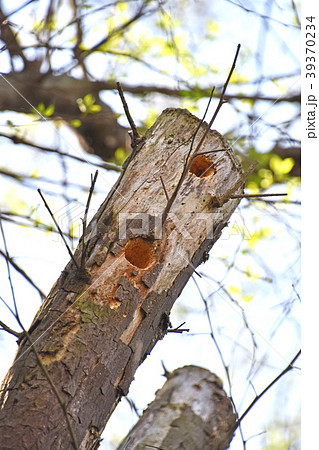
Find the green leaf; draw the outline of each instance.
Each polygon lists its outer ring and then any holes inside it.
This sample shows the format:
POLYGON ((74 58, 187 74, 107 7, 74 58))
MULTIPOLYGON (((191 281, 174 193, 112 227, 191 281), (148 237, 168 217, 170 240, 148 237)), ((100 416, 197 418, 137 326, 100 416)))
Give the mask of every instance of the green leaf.
POLYGON ((45 109, 44 116, 46 117, 50 117, 54 114, 55 108, 56 107, 52 104, 51 104, 45 109))
POLYGON ((231 285, 230 287, 229 285, 228 291, 232 294, 240 294, 242 291, 240 287, 239 286, 231 285))
POLYGON ((267 189, 268 188, 273 184, 274 180, 273 174, 271 170, 264 168, 263 168, 258 171, 258 175, 259 175, 261 179, 260 183, 260 187, 263 189, 267 189))
POLYGON ((115 159, 115 163, 118 165, 123 165, 128 156, 128 154, 124 148, 121 147, 117 149, 114 154, 115 159))
POLYGON ((210 38, 214 37, 218 34, 220 30, 220 26, 219 25, 216 21, 212 20, 208 20, 206 24, 209 37, 210 38))
POLYGON ((100 105, 91 105, 89 108, 89 113, 93 114, 96 113, 100 112, 102 108, 100 105))
POLYGON ((91 93, 87 94, 82 98, 78 98, 76 101, 78 105, 79 110, 85 115, 90 114, 95 114, 101 111, 102 107, 99 105, 95 104, 95 98, 91 93))
POLYGON ((251 239, 249 239, 246 241, 250 249, 252 250, 255 248, 256 244, 260 242, 263 239, 269 239, 269 238, 272 234, 273 233, 270 227, 263 227, 258 230, 257 228, 251 235, 251 239))
POLYGON ((247 303, 251 301, 254 297, 254 295, 248 294, 243 294, 241 297, 242 300, 247 303))
POLYGON ((272 155, 269 162, 269 166, 272 170, 276 176, 281 177, 289 173, 293 167, 294 166, 294 162, 293 158, 290 157, 282 159, 280 156, 275 154, 276 155, 272 155))
POLYGON ((36 106, 38 107, 32 107, 31 112, 34 114, 41 115, 39 116, 46 117, 51 117, 53 114, 55 110, 55 106, 52 104, 48 105, 48 107, 47 108, 43 102, 41 102, 36 106))
POLYGON ((31 178, 38 178, 39 176, 39 169, 35 169, 30 175, 31 178))
POLYGON ((74 119, 70 121, 70 125, 74 128, 79 128, 82 124, 81 120, 77 119, 74 119))
POLYGON ((88 94, 83 97, 83 103, 87 106, 91 106, 93 103, 94 105, 95 99, 92 95, 93 94, 88 94))
POLYGON ((15 187, 11 187, 4 193, 3 197, 3 201, 6 206, 9 210, 10 212, 20 214, 27 214, 29 211, 29 206, 27 202, 23 199, 18 194, 15 187))

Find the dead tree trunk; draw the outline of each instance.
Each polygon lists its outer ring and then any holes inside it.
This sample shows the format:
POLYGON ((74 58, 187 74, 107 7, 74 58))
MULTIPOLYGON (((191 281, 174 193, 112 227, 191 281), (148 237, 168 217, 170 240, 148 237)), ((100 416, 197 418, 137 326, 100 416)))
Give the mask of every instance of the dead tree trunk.
POLYGON ((207 370, 196 366, 184 366, 167 375, 167 380, 163 387, 156 393, 156 398, 147 408, 139 420, 118 448, 118 450, 143 450, 147 448, 157 448, 165 450, 196 450, 200 449, 213 450, 223 450, 228 448, 233 436, 236 425, 236 415, 233 411, 232 404, 222 387, 222 383, 218 377, 207 370))
MULTIPOLYGON (((137 368, 158 341, 164 336, 169 323, 168 317, 173 304, 197 266, 205 259, 206 253, 218 238, 240 200, 235 198, 225 202, 212 201, 212 197, 226 199, 228 193, 241 193, 243 188, 240 165, 227 143, 218 132, 210 131, 184 180, 161 229, 161 215, 176 186, 181 175, 199 120, 184 109, 166 109, 142 141, 116 184, 91 222, 74 255, 79 267, 85 250, 85 269, 78 270, 73 260, 68 263, 35 318, 29 330, 30 337, 52 382, 63 401, 62 407, 37 360, 29 340, 25 338, 20 342, 15 360, 3 383, 0 400, 0 449, 69 449, 73 447, 66 419, 67 414, 80 449, 95 449, 105 424, 120 398, 127 393, 137 368)), ((195 146, 207 127, 202 125, 195 138, 195 146)))

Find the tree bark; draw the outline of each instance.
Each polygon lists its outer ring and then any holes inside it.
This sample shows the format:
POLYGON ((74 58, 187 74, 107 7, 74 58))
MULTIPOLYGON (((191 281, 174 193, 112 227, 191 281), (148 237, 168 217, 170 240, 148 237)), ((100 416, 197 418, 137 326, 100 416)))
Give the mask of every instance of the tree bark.
MULTIPOLYGON (((29 330, 29 334, 41 360, 62 399, 80 449, 97 449, 100 435, 109 417, 122 395, 126 395, 137 368, 167 331, 170 310, 189 278, 218 238, 240 200, 236 199, 229 200, 219 207, 211 200, 214 195, 224 196, 241 177, 241 167, 227 142, 215 131, 210 130, 199 152, 207 152, 195 159, 184 180, 161 231, 161 216, 167 201, 160 177, 161 175, 168 196, 172 195, 181 176, 199 120, 187 111, 179 109, 166 109, 146 135, 130 159, 125 170, 87 228, 86 236, 82 237, 74 256, 78 266, 85 250, 85 269, 78 270, 73 260, 68 263, 37 314, 29 330)), ((0 449, 71 449, 72 443, 64 412, 37 361, 27 338, 20 342, 15 360, 2 385, 0 401, 0 449)), ((194 149, 207 127, 204 123, 196 136, 194 149)), ((235 193, 242 193, 242 184, 235 193)))
POLYGON ((118 448, 118 450, 143 450, 147 448, 157 448, 163 450, 196 450, 200 449, 211 450, 223 450, 228 448, 233 436, 236 425, 236 417, 230 400, 223 389, 221 380, 217 376, 205 369, 195 366, 184 366, 167 375, 167 380, 164 385, 156 394, 155 400, 150 404, 136 424, 118 448))

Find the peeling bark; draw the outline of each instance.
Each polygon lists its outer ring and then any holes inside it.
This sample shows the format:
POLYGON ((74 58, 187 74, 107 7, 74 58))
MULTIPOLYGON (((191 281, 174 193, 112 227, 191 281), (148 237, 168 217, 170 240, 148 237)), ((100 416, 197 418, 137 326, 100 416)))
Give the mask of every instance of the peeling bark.
MULTIPOLYGON (((160 174, 170 197, 181 175, 194 133, 200 121, 186 110, 168 109, 162 113, 128 163, 126 168, 88 227, 86 237, 82 237, 74 256, 80 265, 83 240, 87 246, 87 254, 85 272, 77 270, 72 259, 67 265, 34 319, 29 332, 37 350, 68 411, 73 429, 81 449, 97 448, 100 434, 121 396, 126 395, 137 368, 165 333, 171 308, 191 275, 218 238, 240 200, 230 200, 219 207, 213 206, 211 195, 224 195, 241 177, 241 167, 228 144, 219 133, 210 130, 201 149, 212 164, 212 170, 204 173, 195 167, 193 173, 188 173, 161 231, 161 216, 166 204, 166 197, 160 179, 160 174), (212 153, 213 149, 226 151, 212 153)), ((27 340, 20 341, 15 360, 3 383, 0 400, 0 448, 55 449, 72 449, 70 436, 62 410, 39 366, 27 340)), ((204 123, 195 139, 195 147, 206 128, 204 123)), ((244 191, 241 186, 236 193, 244 191)))
POLYGON ((196 366, 185 366, 176 370, 167 376, 167 380, 164 385, 156 394, 156 398, 147 408, 139 420, 118 448, 118 450, 143 450, 147 448, 157 448, 163 450, 177 450, 181 449, 188 450, 223 450, 228 448, 236 428, 236 415, 233 410, 232 404, 223 389, 221 380, 215 375, 207 370, 196 366))

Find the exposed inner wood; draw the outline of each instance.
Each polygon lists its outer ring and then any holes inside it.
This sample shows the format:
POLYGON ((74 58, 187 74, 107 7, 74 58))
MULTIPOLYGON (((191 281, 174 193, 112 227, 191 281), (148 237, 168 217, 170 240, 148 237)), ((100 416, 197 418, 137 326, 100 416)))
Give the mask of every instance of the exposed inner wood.
POLYGON ((154 253, 153 242, 138 237, 128 241, 125 246, 124 253, 125 251, 125 258, 133 265, 140 269, 144 269, 148 267, 155 261, 154 257, 154 253))
POLYGON ((194 158, 194 159, 189 169, 189 172, 196 175, 198 177, 202 178, 206 178, 214 175, 215 171, 210 158, 204 155, 199 155, 194 158))

